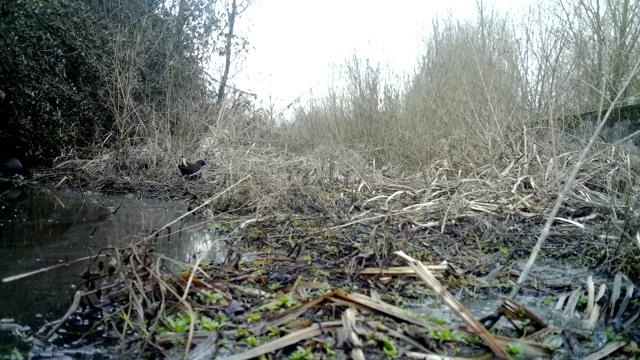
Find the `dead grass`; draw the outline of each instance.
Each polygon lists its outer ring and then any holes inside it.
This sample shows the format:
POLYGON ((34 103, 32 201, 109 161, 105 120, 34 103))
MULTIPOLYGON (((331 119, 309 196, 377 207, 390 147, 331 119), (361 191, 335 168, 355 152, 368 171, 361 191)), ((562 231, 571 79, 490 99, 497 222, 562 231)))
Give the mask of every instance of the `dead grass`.
MULTIPOLYGON (((547 140, 531 130, 511 137, 512 153, 487 164, 470 160, 460 165, 444 158, 411 173, 402 167, 380 166, 368 160, 352 149, 335 147, 321 148, 303 155, 263 141, 239 143, 228 137, 218 136, 208 138, 216 144, 202 152, 216 154, 205 158, 208 164, 202 180, 190 181, 181 178, 175 164, 167 161, 161 166, 122 177, 105 174, 111 159, 108 154, 90 161, 68 161, 60 163, 56 171, 75 168, 74 172, 67 172, 69 186, 81 182, 84 189, 106 192, 128 192, 141 196, 189 200, 195 206, 245 177, 245 181, 209 204, 202 214, 218 222, 224 214, 262 220, 290 218, 300 216, 322 219, 328 229, 348 228, 358 223, 371 224, 393 222, 412 233, 447 234, 470 219, 494 217, 506 227, 525 219, 541 224, 557 196, 559 187, 570 172, 578 156, 579 146, 558 140, 557 157, 543 141, 547 140)), ((606 264, 612 271, 620 259, 639 252, 633 241, 636 215, 638 173, 640 160, 635 149, 613 147, 607 150, 602 144, 593 151, 600 154, 588 160, 581 169, 558 215, 555 231, 571 241, 587 235, 590 250, 610 248, 593 259, 591 265, 606 264), (609 247, 621 244, 619 252, 609 247)), ((640 274, 640 268, 630 266, 630 273, 640 274)), ((54 178, 60 179, 59 171, 54 178)))
MULTIPOLYGON (((553 163, 563 159, 556 169, 569 173, 577 154, 569 152, 553 158, 528 141, 531 148, 504 160, 501 167, 483 166, 464 176, 447 162, 438 162, 418 174, 390 176, 361 164, 362 170, 355 172, 357 157, 336 169, 353 171, 358 176, 336 179, 329 163, 291 155, 277 157, 269 151, 250 147, 224 152, 235 172, 209 170, 203 180, 183 183, 192 191, 207 193, 213 187, 227 192, 215 202, 246 210, 242 215, 230 210, 216 216, 215 222, 225 224, 232 236, 216 239, 230 244, 231 252, 224 264, 196 263, 189 272, 174 274, 163 265, 174 261, 152 252, 153 245, 147 240, 128 248, 109 250, 113 266, 102 267, 95 261, 85 274, 89 285, 105 275, 93 269, 100 269, 116 280, 103 290, 110 292, 115 311, 108 314, 106 321, 118 335, 131 330, 141 335, 135 342, 122 337, 130 352, 153 351, 161 356, 233 355, 240 360, 282 350, 280 355, 306 351, 314 353, 359 351, 368 358, 384 353, 381 343, 392 343, 394 351, 404 354, 430 353, 479 355, 487 352, 463 339, 480 335, 501 355, 515 340, 488 333, 461 305, 449 305, 476 325, 473 331, 412 315, 392 303, 435 295, 403 277, 412 273, 399 262, 395 251, 404 251, 430 264, 446 259, 461 267, 439 266, 438 279, 449 288, 490 288, 508 285, 510 271, 504 271, 506 278, 493 278, 485 269, 523 258, 532 245, 557 192, 557 180, 539 169, 553 169, 553 163), (243 259, 242 254, 261 254, 257 260, 243 259), (348 333, 352 342, 343 343, 341 331, 348 333), (363 344, 360 336, 377 340, 363 344), (354 309, 370 315, 360 317, 354 309)), ((630 243, 629 229, 637 228, 637 217, 620 199, 634 200, 629 192, 608 193, 597 184, 623 178, 630 156, 626 152, 610 150, 605 156, 585 163, 554 224, 545 252, 547 258, 573 260, 575 265, 601 265, 609 271, 638 275, 638 266, 628 260, 638 256, 638 247, 630 243)), ((541 356, 549 351, 535 342, 519 340, 527 356, 541 356)), ((521 320, 522 305, 507 301, 512 322, 521 320)), ((540 321, 534 324, 540 341, 549 338, 547 325, 540 321)), ((96 291, 79 291, 77 297, 91 298, 96 291)), ((528 285, 537 291, 542 285, 536 281, 528 285)), ((540 319, 529 311, 527 319, 540 319)), ((525 326, 517 331, 531 334, 525 326)), ((582 295, 582 287, 571 291, 582 295)))
MULTIPOLYGON (((400 354, 421 353, 451 354, 458 351, 475 357, 488 352, 463 340, 481 334, 478 330, 466 333, 456 325, 443 326, 412 315, 391 304, 434 295, 403 277, 407 273, 395 252, 400 250, 432 265, 447 259, 458 267, 441 278, 447 287, 464 289, 508 287, 510 271, 504 271, 499 283, 485 270, 497 264, 510 265, 527 256, 561 187, 577 160, 581 144, 563 141, 561 131, 555 148, 550 147, 546 132, 532 129, 509 135, 510 153, 482 163, 482 157, 455 161, 446 157, 410 172, 405 166, 380 165, 360 154, 362 149, 334 146, 292 149, 286 134, 274 132, 268 135, 234 137, 221 130, 203 135, 208 144, 200 150, 208 164, 202 180, 184 181, 171 161, 148 171, 120 179, 104 174, 110 163, 109 154, 89 161, 61 161, 59 169, 77 168, 68 174, 84 182, 84 188, 117 189, 116 183, 136 189, 136 194, 191 196, 196 206, 214 198, 201 214, 228 230, 229 237, 219 237, 233 249, 223 264, 196 263, 187 273, 173 273, 162 265, 174 261, 153 253, 150 241, 129 248, 109 250, 115 264, 108 289, 115 311, 109 313, 106 322, 117 335, 132 330, 141 336, 133 342, 125 335, 120 339, 132 353, 145 351, 169 357, 219 354, 247 358, 278 351, 289 356, 297 352, 328 353, 323 343, 344 353, 358 348, 368 359, 385 352, 381 344, 391 342, 400 354), (340 331, 347 331, 353 342, 342 343, 340 331), (375 314, 373 318, 352 313, 353 309, 375 314), (245 254, 257 254, 258 260, 242 260, 245 254), (363 338, 376 338, 376 343, 358 343, 363 338), (137 274, 132 282, 127 274, 137 274)), ((632 281, 640 277, 640 265, 635 260, 640 253, 632 232, 640 226, 637 220, 637 171, 640 161, 635 150, 598 144, 582 167, 553 224, 542 255, 555 261, 567 260, 576 266, 589 266, 610 273, 626 273, 632 281)), ((539 344, 522 340, 526 353, 538 356, 547 352, 539 344)), ((487 342, 495 337, 497 349, 505 349, 514 339, 484 334, 487 342)), ((79 290, 78 297, 91 298, 96 292, 79 290)), ((89 268, 85 276, 105 277, 89 268)), ((526 283, 537 291, 539 284, 526 283)))

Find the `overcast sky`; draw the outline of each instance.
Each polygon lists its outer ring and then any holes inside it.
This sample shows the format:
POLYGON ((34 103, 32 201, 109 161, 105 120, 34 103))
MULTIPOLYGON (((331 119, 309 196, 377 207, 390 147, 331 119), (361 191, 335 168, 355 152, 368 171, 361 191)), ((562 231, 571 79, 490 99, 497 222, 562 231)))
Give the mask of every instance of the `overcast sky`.
MULTIPOLYGON (((423 38, 429 30, 432 18, 436 15, 445 16, 450 9, 456 18, 475 17, 476 0, 435 1, 431 0, 315 0, 257 0, 239 20, 238 27, 243 32, 247 32, 252 48, 234 82, 238 88, 258 94, 258 101, 268 101, 270 94, 281 108, 318 84, 316 91, 322 91, 330 74, 332 64, 339 64, 349 57, 354 49, 359 56, 366 56, 373 61, 388 64, 395 73, 409 72, 414 69, 423 46, 423 38)), ((497 0, 496 4, 502 9, 509 9, 509 0, 497 0)), ((515 1, 521 4, 526 1, 515 1)))

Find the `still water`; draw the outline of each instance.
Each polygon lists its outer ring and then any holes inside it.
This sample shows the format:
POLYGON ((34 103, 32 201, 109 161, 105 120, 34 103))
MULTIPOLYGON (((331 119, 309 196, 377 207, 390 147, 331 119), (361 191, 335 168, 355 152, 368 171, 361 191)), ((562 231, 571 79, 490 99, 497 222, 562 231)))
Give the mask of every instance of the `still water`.
MULTIPOLYGON (((162 202, 124 197, 109 197, 96 194, 82 194, 66 192, 37 191, 18 188, 0 191, 0 279, 48 267, 68 261, 97 254, 102 249, 108 247, 118 247, 136 242, 185 213, 187 208, 180 203, 162 202)), ((44 324, 61 318, 70 306, 76 287, 82 282, 79 275, 88 262, 81 263, 47 271, 11 282, 0 282, 0 320, 12 319, 16 323, 36 330, 44 324)), ((186 263, 193 262, 196 257, 210 249, 209 260, 221 260, 226 256, 225 242, 215 241, 218 236, 215 232, 207 230, 207 223, 192 215, 171 226, 171 236, 166 229, 157 242, 156 253, 166 254, 172 258, 186 263)), ((6 349, 13 338, 8 330, 3 330, 0 321, 0 345, 6 349)))

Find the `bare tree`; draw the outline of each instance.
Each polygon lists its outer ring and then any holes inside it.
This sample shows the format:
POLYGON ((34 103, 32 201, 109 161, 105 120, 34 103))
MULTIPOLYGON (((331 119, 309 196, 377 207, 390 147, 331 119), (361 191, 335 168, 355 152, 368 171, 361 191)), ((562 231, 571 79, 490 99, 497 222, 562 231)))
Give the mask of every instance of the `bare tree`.
MULTIPOLYGON (((634 59, 640 56, 638 41, 640 34, 640 2, 629 0, 554 0, 561 12, 555 14, 560 27, 566 29, 566 40, 572 55, 570 64, 575 81, 573 86, 576 91, 580 92, 579 101, 583 109, 593 108, 602 95, 611 101, 621 89, 621 85, 627 80, 634 59)), ((640 80, 632 80, 629 87, 624 92, 620 101, 629 100, 630 94, 640 89, 640 80)))
POLYGON ((225 89, 231 64, 231 51, 232 43, 234 35, 234 29, 235 21, 237 10, 237 0, 232 0, 231 9, 228 13, 229 25, 227 35, 225 50, 225 64, 223 74, 220 83, 218 91, 217 102, 220 103, 224 97, 225 89))
POLYGON ((239 6, 236 0, 231 0, 231 9, 227 9, 227 18, 228 20, 227 31, 225 35, 225 47, 224 51, 225 61, 223 72, 218 89, 217 102, 221 103, 224 98, 233 56, 245 49, 247 43, 242 39, 237 39, 234 31, 236 18, 242 14, 247 8, 251 4, 250 0, 242 1, 239 6), (238 40, 242 43, 233 43, 238 40), (234 49, 234 45, 236 45, 236 49, 234 49))

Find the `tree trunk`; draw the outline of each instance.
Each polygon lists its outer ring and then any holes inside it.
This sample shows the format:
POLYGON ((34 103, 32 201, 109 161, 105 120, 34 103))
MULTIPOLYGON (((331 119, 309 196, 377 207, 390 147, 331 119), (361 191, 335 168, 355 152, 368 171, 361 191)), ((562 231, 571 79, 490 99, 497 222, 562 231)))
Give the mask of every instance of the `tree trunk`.
POLYGON ((231 62, 231 53, 234 30, 234 26, 237 9, 237 5, 236 0, 233 0, 231 10, 228 14, 229 20, 229 28, 227 36, 227 40, 225 48, 225 66, 223 75, 221 79, 220 84, 218 91, 217 98, 217 103, 220 104, 224 98, 226 85, 230 68, 231 62))

